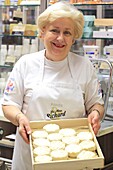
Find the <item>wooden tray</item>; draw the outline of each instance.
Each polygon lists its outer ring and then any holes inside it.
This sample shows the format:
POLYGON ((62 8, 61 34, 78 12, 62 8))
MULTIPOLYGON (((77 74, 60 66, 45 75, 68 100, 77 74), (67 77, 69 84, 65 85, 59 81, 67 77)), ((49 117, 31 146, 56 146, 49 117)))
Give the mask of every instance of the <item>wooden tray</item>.
POLYGON ((41 121, 33 122, 35 121, 30 122, 31 129, 33 130, 38 129, 42 129, 43 126, 49 123, 54 123, 58 124, 61 128, 75 128, 81 126, 88 126, 94 138, 94 141, 96 145, 97 149, 97 153, 99 157, 98 158, 86 159, 85 160, 79 159, 81 160, 76 159, 70 160, 54 161, 46 163, 35 163, 33 157, 33 155, 32 150, 33 152, 31 137, 30 135, 30 142, 31 154, 32 160, 33 170, 66 170, 81 170, 88 167, 93 169, 102 168, 104 165, 104 157, 102 153, 101 149, 96 138, 94 134, 91 126, 88 122, 88 119, 86 118, 79 118, 77 119, 69 119, 57 120, 45 121, 41 121))

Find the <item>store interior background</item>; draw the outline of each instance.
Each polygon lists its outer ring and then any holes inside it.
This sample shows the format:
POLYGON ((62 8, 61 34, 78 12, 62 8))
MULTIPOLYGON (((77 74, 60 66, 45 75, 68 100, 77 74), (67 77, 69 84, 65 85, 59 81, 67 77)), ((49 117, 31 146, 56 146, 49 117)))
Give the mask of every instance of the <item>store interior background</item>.
MULTIPOLYGON (((104 169, 109 170, 113 170, 113 157, 112 155, 113 151, 112 147, 113 139, 113 91, 112 74, 113 52, 113 2, 108 0, 98 1, 100 0, 90 1, 81 0, 79 1, 69 1, 75 6, 82 11, 85 17, 85 23, 83 37, 79 40, 75 41, 74 45, 72 47, 71 51, 83 56, 84 57, 89 57, 91 61, 96 69, 101 86, 104 100, 105 104, 105 113, 104 118, 101 124, 101 129, 97 137, 100 145, 105 156, 105 165, 106 165, 104 169), (100 19, 97 24, 96 19, 100 19), (107 19, 104 21, 101 19, 107 19)), ((22 55, 33 52, 38 51, 44 48, 42 42, 37 38, 38 33, 36 25, 36 20, 38 15, 47 8, 48 5, 52 4, 56 0, 37 0, 37 4, 25 4, 25 1, 17 0, 5 0, 7 1, 2 0, 0 3, 0 102, 2 99, 4 90, 7 79, 13 67, 16 62, 22 55)), ((0 140, 0 158, 6 159, 6 166, 10 166, 11 162, 14 143, 13 139, 6 139, 5 136, 11 134, 15 133, 15 126, 5 119, 2 112, 0 104, 0 126, 4 131, 3 137, 0 133, 0 135, 5 139, 0 140)))

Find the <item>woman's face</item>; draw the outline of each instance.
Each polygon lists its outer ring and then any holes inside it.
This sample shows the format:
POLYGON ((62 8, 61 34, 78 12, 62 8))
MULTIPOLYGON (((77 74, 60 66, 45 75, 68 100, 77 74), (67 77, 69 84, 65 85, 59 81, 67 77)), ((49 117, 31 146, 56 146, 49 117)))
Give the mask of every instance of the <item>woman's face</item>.
POLYGON ((43 29, 42 38, 44 42, 44 44, 46 51, 46 57, 51 60, 55 61, 59 61, 65 59, 68 54, 68 53, 70 50, 72 43, 73 45, 74 39, 74 25, 72 20, 68 18, 60 18, 49 24, 43 29))

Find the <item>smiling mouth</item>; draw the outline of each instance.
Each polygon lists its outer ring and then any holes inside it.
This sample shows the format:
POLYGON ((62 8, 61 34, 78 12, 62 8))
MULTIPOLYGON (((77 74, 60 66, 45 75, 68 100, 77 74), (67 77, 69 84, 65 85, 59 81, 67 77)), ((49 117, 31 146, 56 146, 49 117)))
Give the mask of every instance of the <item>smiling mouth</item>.
POLYGON ((57 44, 53 43, 54 46, 58 48, 62 48, 66 45, 57 44))

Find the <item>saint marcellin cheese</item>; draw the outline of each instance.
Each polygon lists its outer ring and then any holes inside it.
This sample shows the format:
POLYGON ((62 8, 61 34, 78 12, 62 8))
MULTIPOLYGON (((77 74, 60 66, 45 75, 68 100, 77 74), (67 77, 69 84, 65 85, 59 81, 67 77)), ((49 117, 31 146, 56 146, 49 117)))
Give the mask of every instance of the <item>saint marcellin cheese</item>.
POLYGON ((38 163, 54 161, 61 160, 77 159, 89 159, 98 157, 96 150, 97 149, 96 146, 95 142, 94 142, 92 133, 89 131, 88 126, 84 128, 85 127, 77 128, 79 129, 71 128, 60 128, 60 126, 54 123, 53 124, 49 123, 49 124, 44 125, 42 129, 35 130, 33 131, 31 136, 32 138, 33 152, 34 162, 38 163))

